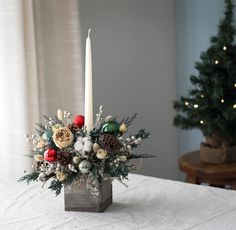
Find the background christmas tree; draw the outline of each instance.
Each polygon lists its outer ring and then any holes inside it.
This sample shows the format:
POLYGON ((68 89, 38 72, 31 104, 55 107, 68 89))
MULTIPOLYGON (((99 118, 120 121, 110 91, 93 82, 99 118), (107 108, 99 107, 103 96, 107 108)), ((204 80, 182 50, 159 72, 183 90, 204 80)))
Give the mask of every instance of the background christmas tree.
POLYGON ((181 97, 179 101, 174 101, 174 108, 178 113, 174 119, 174 125, 183 129, 190 129, 197 128, 201 130, 203 134, 207 139, 208 144, 213 147, 218 147, 223 145, 230 146, 236 145, 236 45, 234 44, 235 28, 233 24, 233 5, 231 0, 225 0, 226 9, 224 18, 219 23, 217 36, 211 37, 211 46, 206 51, 201 53, 200 57, 201 61, 195 63, 195 68, 199 71, 197 76, 191 75, 190 80, 194 88, 189 91, 189 95, 186 97, 181 97))

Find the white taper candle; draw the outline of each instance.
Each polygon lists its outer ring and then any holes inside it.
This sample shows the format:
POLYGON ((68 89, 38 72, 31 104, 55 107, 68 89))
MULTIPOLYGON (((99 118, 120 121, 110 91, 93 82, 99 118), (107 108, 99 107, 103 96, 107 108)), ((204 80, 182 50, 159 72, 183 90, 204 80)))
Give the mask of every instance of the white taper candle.
POLYGON ((85 63, 85 125, 89 131, 92 130, 93 126, 93 95, 92 76, 92 55, 91 46, 90 33, 91 29, 89 29, 88 32, 88 36, 86 40, 86 44, 85 63))

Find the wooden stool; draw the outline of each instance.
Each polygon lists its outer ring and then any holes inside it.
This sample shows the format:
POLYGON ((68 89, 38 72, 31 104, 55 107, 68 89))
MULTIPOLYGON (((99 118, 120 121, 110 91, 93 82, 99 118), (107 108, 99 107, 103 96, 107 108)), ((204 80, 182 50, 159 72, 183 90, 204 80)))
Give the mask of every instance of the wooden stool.
POLYGON ((211 186, 219 187, 223 188, 228 187, 232 189, 236 190, 236 163, 220 164, 216 165, 214 164, 210 164, 201 162, 200 158, 200 154, 199 151, 196 151, 192 152, 182 156, 179 161, 179 168, 187 174, 186 178, 186 182, 196 184, 208 183, 211 186))

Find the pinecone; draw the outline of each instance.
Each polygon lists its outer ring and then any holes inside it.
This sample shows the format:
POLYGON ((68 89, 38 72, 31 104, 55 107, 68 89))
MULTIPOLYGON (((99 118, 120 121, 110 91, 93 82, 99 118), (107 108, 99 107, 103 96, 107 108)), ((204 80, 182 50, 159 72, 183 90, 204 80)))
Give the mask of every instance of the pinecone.
POLYGON ((102 144, 103 148, 109 152, 111 152, 119 149, 120 147, 121 149, 121 145, 119 141, 116 136, 109 134, 103 134, 100 138, 101 146, 102 144))
POLYGON ((67 127, 70 129, 73 134, 74 134, 79 131, 79 128, 75 125, 73 124, 69 124, 67 127))
POLYGON ((72 162, 72 158, 71 153, 67 152, 60 152, 57 156, 57 158, 60 164, 65 166, 66 165, 70 164, 72 162))

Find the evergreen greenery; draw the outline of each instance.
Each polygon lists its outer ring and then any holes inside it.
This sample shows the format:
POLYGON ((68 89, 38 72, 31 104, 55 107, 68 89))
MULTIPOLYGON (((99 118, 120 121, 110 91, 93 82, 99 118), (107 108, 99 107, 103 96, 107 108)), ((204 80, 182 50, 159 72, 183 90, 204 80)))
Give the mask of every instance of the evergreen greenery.
POLYGON ((232 0, 225 0, 225 4, 226 8, 224 17, 219 23, 217 36, 211 37, 211 46, 204 52, 202 52, 200 57, 201 61, 196 62, 195 66, 198 71, 198 76, 193 75, 189 78, 194 87, 186 97, 181 97, 179 101, 174 101, 173 105, 178 114, 174 117, 174 125, 183 129, 199 128, 206 137, 211 137, 215 135, 223 139, 227 139, 230 145, 236 145, 236 60, 236 46, 234 43, 234 38, 236 31, 233 22, 233 7, 232 0))

